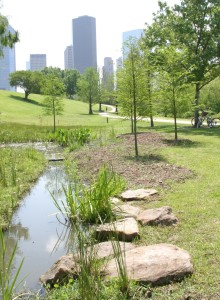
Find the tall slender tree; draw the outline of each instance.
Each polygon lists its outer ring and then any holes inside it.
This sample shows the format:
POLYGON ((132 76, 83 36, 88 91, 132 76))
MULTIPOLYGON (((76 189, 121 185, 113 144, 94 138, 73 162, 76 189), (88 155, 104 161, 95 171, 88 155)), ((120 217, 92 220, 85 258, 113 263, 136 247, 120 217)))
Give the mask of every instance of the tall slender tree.
POLYGON ((89 115, 93 114, 93 110, 92 108, 93 104, 97 103, 99 102, 100 94, 99 81, 100 83, 99 77, 99 73, 95 68, 91 67, 87 68, 84 73, 83 73, 78 81, 78 94, 82 99, 84 101, 89 103, 89 115))

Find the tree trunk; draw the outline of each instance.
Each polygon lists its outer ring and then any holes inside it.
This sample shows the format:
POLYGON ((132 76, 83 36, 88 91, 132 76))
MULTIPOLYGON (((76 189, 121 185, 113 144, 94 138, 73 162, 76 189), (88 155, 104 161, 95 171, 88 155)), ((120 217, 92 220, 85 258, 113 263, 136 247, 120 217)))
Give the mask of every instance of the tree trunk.
POLYGON ((194 127, 197 128, 198 128, 199 120, 199 111, 198 107, 200 95, 200 83, 198 83, 200 82, 196 83, 195 96, 195 102, 194 100, 195 108, 194 116, 195 120, 195 124, 194 127))
POLYGON ((175 134, 175 138, 176 142, 178 140, 177 127, 177 118, 176 103, 175 95, 175 91, 173 88, 173 108, 174 122, 175 134))
POLYGON ((89 104, 89 115, 93 114, 92 107, 92 98, 90 95, 89 104))
POLYGON ((99 103, 99 112, 103 111, 102 110, 102 105, 103 104, 99 103))

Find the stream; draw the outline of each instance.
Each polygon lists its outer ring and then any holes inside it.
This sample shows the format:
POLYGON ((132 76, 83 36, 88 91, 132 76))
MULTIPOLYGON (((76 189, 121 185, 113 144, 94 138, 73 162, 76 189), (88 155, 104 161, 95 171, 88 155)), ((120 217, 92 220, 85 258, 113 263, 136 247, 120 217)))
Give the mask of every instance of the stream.
POLYGON ((19 276, 18 283, 22 280, 22 284, 19 286, 18 290, 22 288, 33 291, 41 289, 41 285, 38 278, 47 271, 57 259, 71 251, 71 241, 69 237, 69 228, 62 223, 57 219, 57 214, 60 220, 63 218, 54 204, 51 194, 52 193, 57 201, 65 200, 62 184, 67 185, 67 180, 62 162, 50 162, 48 167, 40 177, 27 195, 25 196, 16 212, 14 214, 9 228, 4 234, 7 245, 7 254, 10 256, 15 245, 17 242, 17 249, 13 263, 14 276, 22 260, 24 260, 19 276))

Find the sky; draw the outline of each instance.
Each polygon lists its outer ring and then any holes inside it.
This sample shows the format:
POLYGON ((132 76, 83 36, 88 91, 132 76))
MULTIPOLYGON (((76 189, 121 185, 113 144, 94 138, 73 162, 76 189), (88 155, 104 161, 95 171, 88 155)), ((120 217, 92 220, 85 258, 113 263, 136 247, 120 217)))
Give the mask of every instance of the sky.
MULTIPOLYGON (((158 11, 158 0, 66 0, 0 0, 1 5, 0 9, 0 13, 8 18, 9 23, 13 28, 19 32, 20 42, 16 43, 16 70, 26 70, 26 63, 30 58, 30 54, 46 54, 47 58, 47 66, 58 67, 64 70, 64 52, 67 46, 72 45, 72 19, 76 18, 83 15, 88 15, 96 18, 96 29, 97 57, 98 67, 102 67, 104 63, 104 57, 112 57, 114 63, 117 58, 121 56, 122 40, 122 33, 126 31, 146 28, 146 24, 151 24, 153 13, 158 11)), ((172 6, 181 0, 167 0, 168 5, 172 6)))

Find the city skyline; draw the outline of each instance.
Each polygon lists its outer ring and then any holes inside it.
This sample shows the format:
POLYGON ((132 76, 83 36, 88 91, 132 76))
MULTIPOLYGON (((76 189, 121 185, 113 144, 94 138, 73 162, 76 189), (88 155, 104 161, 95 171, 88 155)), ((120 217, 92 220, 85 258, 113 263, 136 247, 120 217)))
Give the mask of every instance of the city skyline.
MULTIPOLYGON (((47 65, 64 69, 64 61, 63 57, 65 48, 72 43, 72 19, 76 18, 83 15, 88 15, 96 18, 97 50, 98 67, 102 68, 104 57, 112 57, 114 61, 121 56, 122 32, 145 27, 145 23, 151 23, 152 17, 152 13, 158 11, 158 2, 154 0, 150 2, 146 0, 129 1, 123 0, 119 1, 113 0, 110 2, 95 0, 91 1, 87 0, 82 0, 78 2, 73 2, 72 0, 54 1, 50 0, 46 1, 40 0, 21 0, 17 1, 13 0, 1 0, 2 5, 0 10, 1 14, 7 17, 11 26, 20 33, 20 42, 16 44, 16 70, 25 70, 27 62, 31 53, 46 53, 47 57, 47 65)), ((168 5, 173 5, 181 0, 167 0, 168 5)))

